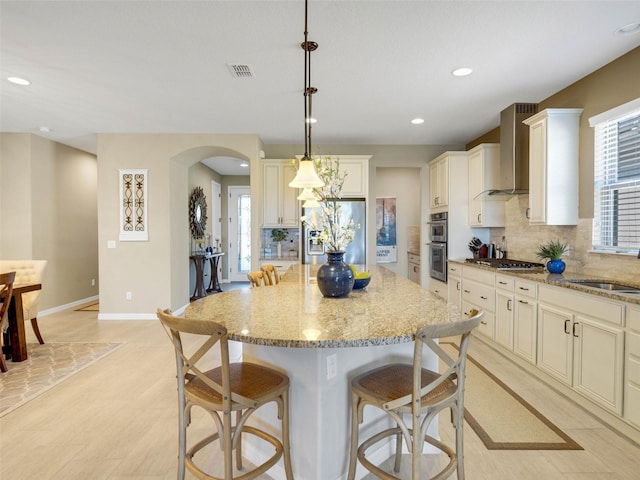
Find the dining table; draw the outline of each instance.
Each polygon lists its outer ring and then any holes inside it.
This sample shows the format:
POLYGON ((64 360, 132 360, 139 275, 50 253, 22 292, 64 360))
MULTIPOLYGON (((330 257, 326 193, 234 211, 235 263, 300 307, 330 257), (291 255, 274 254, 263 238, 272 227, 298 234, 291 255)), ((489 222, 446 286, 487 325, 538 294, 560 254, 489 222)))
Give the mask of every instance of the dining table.
MULTIPOLYGON (((319 290, 316 280, 317 265, 298 264, 289 268, 278 285, 227 291, 191 302, 184 311, 187 318, 213 320, 226 326, 232 344, 239 343, 243 361, 252 361, 278 369, 289 376, 290 384, 292 461, 295 478, 299 480, 335 480, 344 478, 348 467, 350 380, 361 372, 392 362, 403 361, 411 363, 413 356, 413 343, 417 329, 426 324, 459 321, 460 311, 428 290, 380 265, 357 267, 371 272, 371 281, 366 288, 352 291, 346 298, 324 298, 319 290)), ((264 406, 273 410, 255 412, 262 426, 267 426, 276 434, 278 430, 275 407, 264 406)), ((362 432, 365 437, 373 424, 377 429, 387 421, 383 412, 366 412, 367 420, 362 432)), ((393 453, 391 442, 378 449, 371 460, 383 462, 393 453)), ((251 443, 242 450, 248 458, 258 460, 267 454, 251 443)), ((428 368, 438 368, 437 355, 425 348, 425 361, 428 368)), ((274 479, 285 478, 283 469, 273 472, 274 479)), ((357 478, 365 473, 358 471, 357 478)))
POLYGON ((9 354, 13 362, 22 362, 28 358, 26 336, 23 303, 23 294, 34 291, 41 290, 42 286, 39 282, 35 284, 13 284, 12 297, 8 312, 8 331, 9 345, 5 345, 6 351, 1 352, 9 354))

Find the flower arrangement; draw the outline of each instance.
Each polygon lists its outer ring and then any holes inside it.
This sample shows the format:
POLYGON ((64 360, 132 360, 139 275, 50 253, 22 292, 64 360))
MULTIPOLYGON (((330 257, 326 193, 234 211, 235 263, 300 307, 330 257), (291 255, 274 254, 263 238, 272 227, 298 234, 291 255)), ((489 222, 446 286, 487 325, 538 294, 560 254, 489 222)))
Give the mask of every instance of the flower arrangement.
POLYGON ((305 216, 301 219, 304 225, 311 229, 319 232, 318 238, 327 251, 333 252, 344 251, 354 237, 356 229, 360 228, 360 224, 355 224, 352 218, 346 219, 342 218, 339 201, 342 197, 342 188, 348 172, 341 172, 339 168, 339 160, 328 157, 313 160, 318 175, 324 183, 323 187, 312 189, 320 206, 319 219, 305 216))

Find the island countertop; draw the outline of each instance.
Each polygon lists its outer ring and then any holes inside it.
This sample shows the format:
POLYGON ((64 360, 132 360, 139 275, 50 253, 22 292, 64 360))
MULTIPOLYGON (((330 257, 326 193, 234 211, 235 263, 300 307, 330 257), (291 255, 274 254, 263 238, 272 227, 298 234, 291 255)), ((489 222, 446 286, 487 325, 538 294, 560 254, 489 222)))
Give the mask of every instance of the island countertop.
POLYGON ((388 345, 413 341, 413 336, 420 325, 459 320, 459 313, 431 292, 383 267, 377 265, 370 268, 372 279, 366 289, 352 291, 346 299, 323 298, 315 281, 316 265, 293 265, 287 272, 279 285, 235 290, 214 294, 191 303, 184 312, 187 318, 208 318, 223 324, 227 329, 231 340, 258 345, 282 347, 317 348, 353 347, 375 345, 388 345))

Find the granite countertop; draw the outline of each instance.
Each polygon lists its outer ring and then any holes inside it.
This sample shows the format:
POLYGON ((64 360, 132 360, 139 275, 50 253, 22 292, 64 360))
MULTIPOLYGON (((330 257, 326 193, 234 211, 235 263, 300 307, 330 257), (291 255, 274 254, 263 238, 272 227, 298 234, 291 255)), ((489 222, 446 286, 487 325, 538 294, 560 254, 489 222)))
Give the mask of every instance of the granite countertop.
POLYGON ((185 317, 192 318, 212 319, 226 326, 231 340, 266 346, 312 348, 332 347, 353 347, 411 342, 416 331, 421 325, 459 320, 459 312, 444 301, 427 290, 381 266, 369 267, 373 278, 366 289, 352 291, 347 298, 339 299, 323 298, 314 279, 318 265, 293 265, 286 273, 279 285, 229 291, 211 295, 191 303, 185 311, 185 317))
MULTIPOLYGON (((616 282, 615 280, 609 279, 596 278, 592 275, 587 275, 577 272, 567 270, 562 274, 551 274, 547 272, 529 272, 502 270, 497 270, 488 266, 467 263, 463 260, 449 260, 450 262, 459 264, 470 267, 491 271, 497 273, 516 277, 541 283, 557 286, 614 300, 627 302, 636 304, 640 304, 640 294, 626 294, 568 282, 568 280, 592 280, 599 281, 616 282)), ((624 281, 619 283, 640 289, 640 284, 624 281)))

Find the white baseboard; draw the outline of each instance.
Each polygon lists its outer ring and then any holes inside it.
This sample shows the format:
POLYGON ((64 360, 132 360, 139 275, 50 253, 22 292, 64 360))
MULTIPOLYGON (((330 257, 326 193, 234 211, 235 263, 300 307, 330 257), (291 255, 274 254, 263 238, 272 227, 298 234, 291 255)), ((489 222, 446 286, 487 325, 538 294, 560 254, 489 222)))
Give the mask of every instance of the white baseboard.
POLYGON ((39 311, 38 313, 38 317, 42 317, 60 312, 66 310, 74 308, 90 302, 99 300, 99 295, 94 296, 83 299, 66 304, 39 311))

